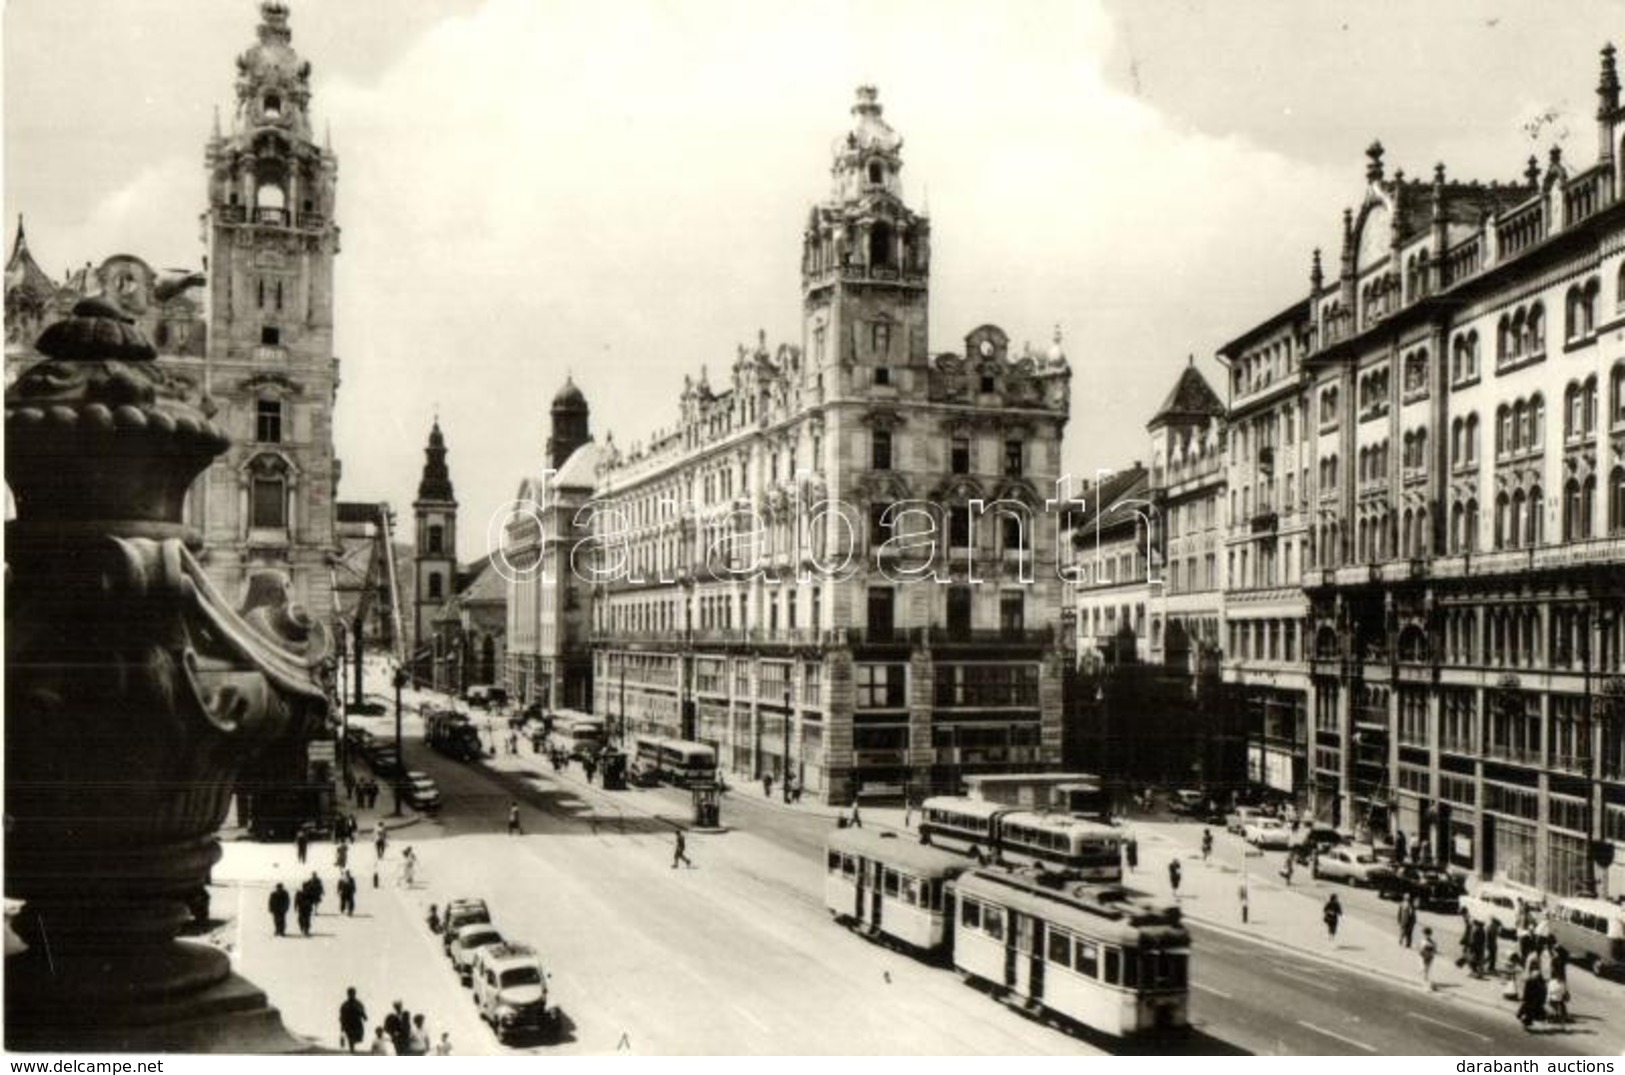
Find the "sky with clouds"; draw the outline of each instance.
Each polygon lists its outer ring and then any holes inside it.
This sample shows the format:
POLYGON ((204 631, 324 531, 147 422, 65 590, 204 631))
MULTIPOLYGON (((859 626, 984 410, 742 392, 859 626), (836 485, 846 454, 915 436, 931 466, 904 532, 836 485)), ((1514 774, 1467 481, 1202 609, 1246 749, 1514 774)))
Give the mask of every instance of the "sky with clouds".
MULTIPOLYGON (((808 206, 827 196, 830 143, 847 128, 854 86, 871 81, 904 143, 904 194, 933 217, 931 351, 958 350, 967 331, 988 321, 1039 347, 1059 324, 1076 377, 1065 463, 1079 475, 1148 456, 1144 424, 1191 354, 1223 394, 1215 348, 1304 295, 1312 247, 1336 251, 1342 207, 1359 199, 1367 144, 1381 137, 1389 165, 1421 177, 1442 159, 1453 177, 1511 180, 1556 141, 1581 167, 1593 161, 1597 49, 1624 28, 1614 1, 1478 3, 1125 0, 1034 2, 704 0, 291 0, 294 46, 312 62, 316 129, 329 128, 340 163, 337 351, 344 365, 336 423, 343 498, 411 504, 430 420, 439 412, 462 512, 463 556, 480 554, 486 521, 541 462, 548 401, 568 373, 588 394, 595 432, 628 446, 673 423, 683 374, 726 371, 740 342, 799 342, 799 239, 808 206)), ((202 263, 203 148, 216 104, 230 121, 234 56, 252 43, 259 7, 251 0, 6 0, 4 12, 4 204, 8 229, 24 215, 32 251, 50 273, 126 251, 164 268, 202 263)))

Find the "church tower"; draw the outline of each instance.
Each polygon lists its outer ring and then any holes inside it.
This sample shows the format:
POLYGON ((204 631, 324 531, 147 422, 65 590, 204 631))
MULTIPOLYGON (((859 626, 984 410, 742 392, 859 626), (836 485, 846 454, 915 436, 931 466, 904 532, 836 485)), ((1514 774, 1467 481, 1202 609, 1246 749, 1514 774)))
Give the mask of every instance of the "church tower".
POLYGON ((556 471, 561 469, 577 448, 591 440, 588 405, 583 394, 568 376, 565 383, 554 397, 550 411, 551 429, 546 448, 548 467, 556 471))
POLYGON ((238 594, 251 570, 280 568, 292 577, 295 598, 315 619, 326 621, 334 611, 329 557, 336 553, 335 500, 340 469, 333 448, 332 415, 338 383, 338 362, 333 353, 333 270, 340 232, 334 220, 337 161, 331 149, 314 142, 309 107, 311 65, 292 48, 288 6, 278 0, 262 2, 256 43, 236 58, 236 104, 228 132, 221 132, 218 114, 206 151, 209 203, 201 221, 209 250, 209 320, 205 390, 215 421, 229 430, 234 446, 211 469, 197 509, 210 571, 228 594, 238 594))
POLYGON ((928 355, 929 221, 903 204, 900 181, 902 138, 884 121, 875 86, 858 87, 851 129, 833 145, 831 199, 811 209, 805 232, 802 270, 805 346, 808 369, 823 377, 824 383, 861 396, 872 386, 899 385, 901 368, 924 368, 928 355), (851 370, 851 377, 834 377, 827 372, 833 367, 851 370))
POLYGON ((418 655, 424 652, 432 637, 434 617, 457 595, 456 531, 457 504, 446 461, 447 451, 443 434, 436 418, 425 451, 426 457, 414 506, 416 533, 413 606, 414 610, 414 650, 418 655))

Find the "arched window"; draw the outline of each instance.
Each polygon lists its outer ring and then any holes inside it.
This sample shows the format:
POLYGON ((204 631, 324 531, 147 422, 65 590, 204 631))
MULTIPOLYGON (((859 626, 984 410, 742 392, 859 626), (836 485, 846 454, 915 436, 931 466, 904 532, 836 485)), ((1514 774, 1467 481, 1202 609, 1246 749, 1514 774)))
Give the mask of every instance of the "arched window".
POLYGON ((1577 537, 1581 540, 1589 539, 1594 532, 1593 525, 1595 510, 1596 480, 1595 475, 1588 475, 1582 484, 1581 491, 1580 518, 1580 531, 1577 537))
POLYGON ((1416 542, 1412 550, 1411 555, 1418 558, 1428 555, 1432 550, 1432 536, 1429 529, 1429 515, 1426 507, 1422 506, 1417 509, 1416 516, 1416 542))
POLYGON ((1545 351, 1545 337, 1544 308, 1538 301, 1531 307, 1525 326, 1526 345, 1524 350, 1533 355, 1542 355, 1545 351))
POLYGON ((883 221, 879 221, 870 226, 869 263, 872 267, 889 267, 894 264, 893 233, 889 225, 883 221))
POLYGON ((1467 503, 1464 536, 1464 552, 1477 552, 1477 536, 1480 522, 1479 517, 1479 508, 1476 498, 1469 498, 1467 503))
POLYGON ((1524 535, 1526 500, 1525 493, 1520 489, 1514 492, 1511 499, 1511 509, 1508 528, 1508 547, 1518 547, 1524 535))
POLYGON ((1525 544, 1534 547, 1543 543, 1544 507, 1542 488, 1534 486, 1529 494, 1528 511, 1525 533, 1525 544))
POLYGON ((1610 424, 1614 429, 1625 425, 1625 362, 1615 364, 1610 375, 1610 424))
POLYGON ((1497 424, 1495 446, 1497 459, 1504 456, 1512 449, 1513 440, 1512 436, 1513 424, 1511 408, 1503 404, 1497 410, 1497 424))
POLYGON ((287 465, 281 457, 267 454, 255 457, 249 464, 249 493, 250 527, 259 530, 286 530, 289 524, 289 478, 287 465))
POLYGON ((1609 529, 1611 534, 1625 533, 1625 466, 1616 466, 1611 473, 1610 482, 1610 516, 1609 529))
POLYGON ((1572 341, 1582 335, 1583 316, 1582 311, 1582 293, 1578 287, 1571 287, 1565 296, 1565 338, 1572 341))
POLYGON ((1469 465, 1477 464, 1479 456, 1479 422, 1475 412, 1468 415, 1466 423, 1466 441, 1467 461, 1469 465))
POLYGON ((1463 551, 1463 534, 1465 510, 1463 504, 1458 501, 1452 506, 1451 515, 1449 548, 1451 553, 1457 553, 1463 551))
POLYGON ((1565 388, 1564 403, 1564 435, 1565 441, 1576 439, 1580 436, 1583 426, 1581 394, 1579 385, 1572 382, 1565 388))
POLYGON ((1597 423, 1597 406, 1598 384, 1597 377, 1593 375, 1588 377, 1583 387, 1583 427, 1585 435, 1589 437, 1595 432, 1597 423))
POLYGON ((1498 323, 1496 352, 1497 362, 1502 364, 1513 354, 1513 333, 1510 319, 1504 314, 1498 323))
POLYGON ((1509 450, 1514 453, 1526 450, 1531 443, 1528 408, 1522 399, 1515 401, 1513 408, 1513 422, 1511 435, 1509 439, 1509 450))
POLYGON ((1544 403, 1542 394, 1536 393, 1531 399, 1529 407, 1529 417, 1530 421, 1529 438, 1524 445, 1524 449, 1538 451, 1544 449, 1544 403))
POLYGON ((1402 548, 1406 556, 1413 555, 1414 542, 1415 536, 1413 531, 1414 519, 1411 509, 1406 508, 1402 516, 1402 548))
POLYGON ((1565 542, 1575 540, 1580 531, 1581 501, 1580 482, 1576 479, 1571 479, 1565 484, 1563 515, 1562 538, 1565 542))
POLYGON ((1498 550, 1508 547, 1507 539, 1511 506, 1510 497, 1503 492, 1497 495, 1496 504, 1494 539, 1494 548, 1498 550))

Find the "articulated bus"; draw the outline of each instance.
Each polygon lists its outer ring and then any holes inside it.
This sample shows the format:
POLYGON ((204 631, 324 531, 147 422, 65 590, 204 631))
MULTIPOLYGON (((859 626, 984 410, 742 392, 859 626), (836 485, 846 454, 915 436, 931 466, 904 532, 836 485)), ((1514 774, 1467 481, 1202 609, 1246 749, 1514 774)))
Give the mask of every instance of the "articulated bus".
POLYGON ((994 860, 1015 864, 1041 864, 1082 880, 1100 883, 1116 883, 1122 880, 1121 852, 1122 834, 1111 826, 1057 813, 1033 813, 982 800, 959 797, 934 797, 923 802, 920 830, 922 841, 971 854, 983 863, 994 860))
POLYGON ((1010 872, 976 869, 954 881, 953 964, 969 980, 1003 990, 1007 998, 1040 1006, 1075 1023, 1114 1035, 1187 1027, 1189 938, 1177 908, 1157 906, 1116 886, 1080 885, 1059 891, 1010 872))
POLYGON ((824 902, 836 919, 890 937, 920 952, 935 955, 944 951, 952 918, 945 885, 971 865, 960 855, 860 829, 845 829, 834 832, 826 841, 827 865, 824 902))
POLYGON ((861 830, 847 829, 830 834, 826 842, 825 906, 838 922, 861 929, 872 938, 895 941, 924 959, 953 966, 967 981, 987 987, 1002 999, 1045 1010, 1076 1024, 1118 1036, 1187 1026, 1189 938, 1177 908, 1165 907, 1115 885, 1058 884, 1052 873, 1043 880, 999 868, 976 868, 959 855, 861 830))
POLYGON ((658 779, 682 786, 714 782, 717 766, 715 750, 711 746, 684 740, 641 735, 635 739, 633 751, 635 763, 640 771, 653 773, 658 779))

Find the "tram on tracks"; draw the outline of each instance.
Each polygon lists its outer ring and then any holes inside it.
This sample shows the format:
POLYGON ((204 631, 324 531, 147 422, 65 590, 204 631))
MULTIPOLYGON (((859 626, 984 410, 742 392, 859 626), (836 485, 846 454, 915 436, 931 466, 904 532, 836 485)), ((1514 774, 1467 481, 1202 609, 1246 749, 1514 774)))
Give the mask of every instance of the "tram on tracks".
POLYGON ((1118 886, 1062 881, 1054 874, 1036 876, 1008 869, 977 867, 955 853, 862 830, 832 832, 826 843, 825 905, 837 921, 908 949, 922 958, 954 967, 963 978, 1009 1003, 1117 1037, 1188 1026, 1189 935, 1180 920, 1180 911, 1118 886))
POLYGON ((561 717, 556 721, 553 732, 554 744, 571 758, 579 759, 595 758, 605 745, 604 722, 598 718, 582 716, 578 717, 561 717))
POLYGON ((1122 832, 1107 824, 1078 818, 1069 814, 1032 812, 982 800, 962 797, 932 797, 923 802, 919 830, 923 842, 972 855, 981 863, 1034 864, 1061 871, 1080 880, 1098 883, 1116 883, 1122 880, 1122 832))
POLYGON ((691 741, 646 735, 635 736, 632 753, 634 764, 640 774, 651 774, 658 780, 681 786, 712 783, 716 780, 717 762, 715 749, 707 745, 691 741))

